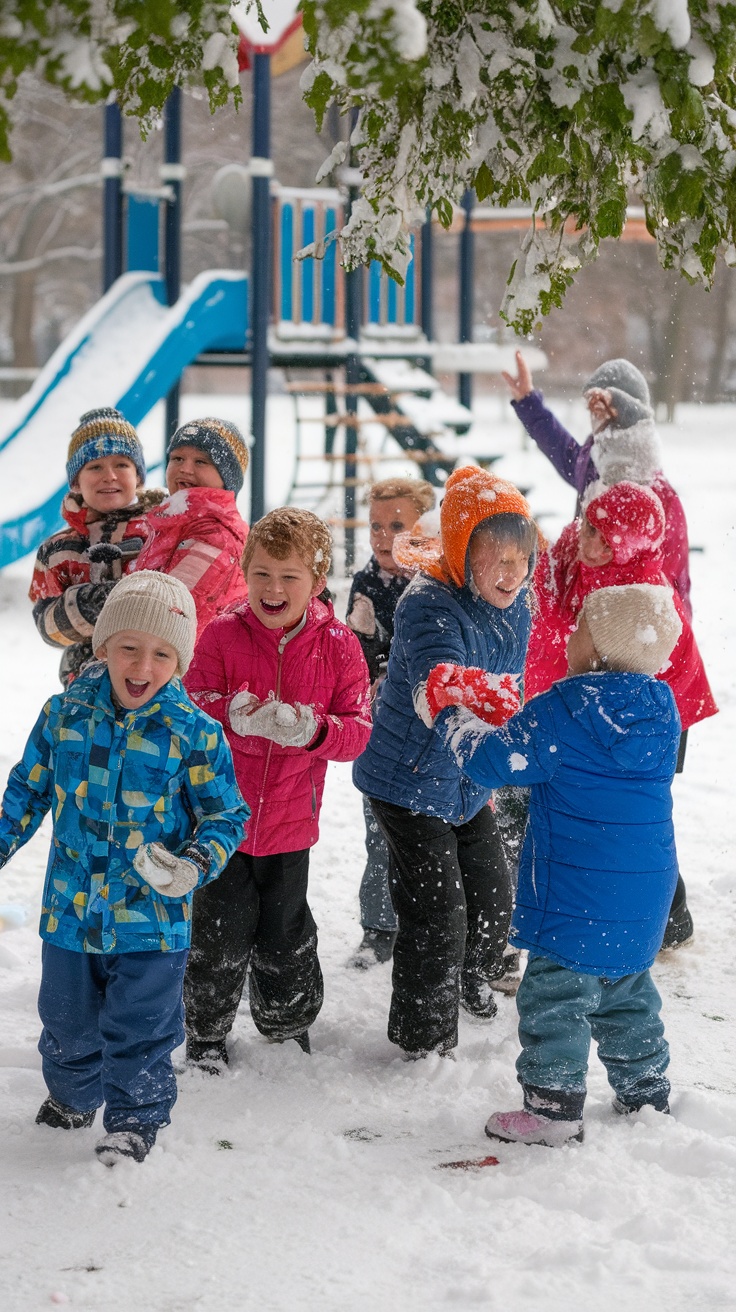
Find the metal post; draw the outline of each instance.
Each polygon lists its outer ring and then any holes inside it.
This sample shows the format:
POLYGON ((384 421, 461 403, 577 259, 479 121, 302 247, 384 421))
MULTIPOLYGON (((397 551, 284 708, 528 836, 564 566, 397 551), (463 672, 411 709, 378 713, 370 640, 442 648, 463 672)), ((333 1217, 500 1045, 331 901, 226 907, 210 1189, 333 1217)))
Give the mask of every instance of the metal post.
MULTIPOLYGON (((185 170, 181 163, 181 88, 174 87, 164 106, 164 159, 159 171, 162 183, 171 189, 171 198, 164 204, 164 273, 168 306, 173 306, 179 298, 181 282, 181 198, 185 170)), ((166 398, 165 448, 179 425, 180 381, 176 381, 166 398)))
MULTIPOLYGON (((474 280, 474 236, 471 225, 471 219, 475 198, 472 190, 466 190, 462 200, 462 207, 465 213, 464 225, 460 237, 459 306, 459 342, 468 343, 473 340, 473 329, 474 309, 473 302, 474 280)), ((472 375, 460 373, 458 377, 458 400, 467 407, 472 408, 472 375)))
POLYGON ((101 168, 103 183, 103 293, 107 291, 123 271, 122 161, 123 132, 121 111, 116 102, 111 101, 104 106, 104 155, 101 168))
POLYGON ((252 184, 252 267, 251 274, 252 296, 251 349, 251 521, 255 522, 265 514, 265 467, 267 383, 269 362, 268 333, 270 310, 271 248, 271 219, 270 180, 273 174, 273 163, 270 157, 270 54, 258 53, 253 56, 253 147, 250 165, 252 184))
POLYGON ((420 261, 421 328, 426 338, 430 341, 434 339, 433 312, 433 237, 431 217, 431 210, 427 209, 426 218, 421 230, 420 261))
MULTIPOLYGON (((355 528, 357 497, 357 463, 356 458, 358 435, 357 425, 347 422, 345 430, 345 484, 344 507, 345 573, 351 575, 355 562, 355 528)), ((359 343, 363 319, 363 286, 364 272, 361 266, 347 273, 345 277, 345 320, 347 337, 359 343)), ((346 359, 346 382, 349 388, 354 388, 361 380, 360 356, 353 350, 346 359)), ((349 416, 357 416, 359 398, 355 391, 349 389, 346 399, 346 411, 349 416)), ((347 219, 359 195, 359 187, 350 181, 347 219)), ((353 115, 353 127, 356 111, 353 115)))

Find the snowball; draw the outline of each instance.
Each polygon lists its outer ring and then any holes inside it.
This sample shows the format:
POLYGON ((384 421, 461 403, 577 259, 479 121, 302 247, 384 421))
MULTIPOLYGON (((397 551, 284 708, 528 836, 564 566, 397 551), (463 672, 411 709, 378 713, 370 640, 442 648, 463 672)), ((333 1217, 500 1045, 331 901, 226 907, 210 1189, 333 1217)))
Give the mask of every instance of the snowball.
POLYGON ((291 727, 297 723, 297 715, 293 706, 283 703, 277 706, 275 714, 276 723, 284 727, 291 727))
POLYGON ((528 765, 528 760, 522 753, 513 752, 509 757, 509 766, 512 772, 517 772, 526 769, 528 765))
POLYGON ((635 636, 637 640, 644 645, 651 645, 657 642, 658 636, 656 629, 650 624, 643 627, 637 628, 635 636))

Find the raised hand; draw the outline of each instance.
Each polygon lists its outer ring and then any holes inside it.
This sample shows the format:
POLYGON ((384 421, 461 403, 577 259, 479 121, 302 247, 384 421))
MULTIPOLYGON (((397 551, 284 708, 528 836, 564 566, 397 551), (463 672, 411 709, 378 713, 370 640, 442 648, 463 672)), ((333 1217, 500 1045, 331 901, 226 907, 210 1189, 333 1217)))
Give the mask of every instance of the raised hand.
POLYGON ((516 376, 506 372, 502 372, 502 376, 512 391, 515 400, 521 400, 533 391, 533 384, 531 372, 520 350, 516 350, 515 357, 518 371, 516 376))

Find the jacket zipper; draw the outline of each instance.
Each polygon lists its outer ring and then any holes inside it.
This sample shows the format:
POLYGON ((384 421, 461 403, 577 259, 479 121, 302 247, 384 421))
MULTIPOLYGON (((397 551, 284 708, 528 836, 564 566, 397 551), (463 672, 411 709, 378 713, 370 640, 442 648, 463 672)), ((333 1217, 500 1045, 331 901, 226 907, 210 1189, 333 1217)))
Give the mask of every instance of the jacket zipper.
MULTIPOLYGON (((252 843, 254 850, 256 845, 262 806, 265 798, 266 780, 274 745, 273 741, 269 741, 262 779, 256 819, 252 843)), ((285 634, 279 642, 276 684, 275 689, 275 699, 279 701, 280 693, 284 647, 289 636, 285 634)))

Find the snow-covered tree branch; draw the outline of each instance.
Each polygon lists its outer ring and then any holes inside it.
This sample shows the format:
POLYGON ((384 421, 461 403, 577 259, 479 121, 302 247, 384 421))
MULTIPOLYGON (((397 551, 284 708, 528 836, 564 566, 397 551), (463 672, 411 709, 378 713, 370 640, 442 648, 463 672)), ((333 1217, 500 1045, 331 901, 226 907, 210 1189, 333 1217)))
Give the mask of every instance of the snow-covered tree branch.
POLYGON ((430 206, 446 225, 466 187, 494 205, 529 204, 535 217, 511 269, 502 314, 518 331, 526 332, 563 297, 578 270, 596 256, 601 239, 621 236, 628 199, 641 202, 663 266, 679 268, 688 279, 711 285, 719 255, 736 264, 736 5, 710 0, 412 0, 302 0, 312 62, 304 77, 305 96, 320 123, 329 103, 360 111, 352 139, 364 180, 363 193, 343 234, 343 254, 351 266, 375 257, 401 278, 408 262, 408 232, 430 206))
POLYGON ((114 91, 124 111, 139 118, 144 133, 158 115, 173 87, 194 82, 206 88, 212 111, 229 100, 239 101, 237 50, 238 35, 230 14, 230 0, 189 0, 185 6, 175 0, 55 0, 4 0, 0 9, 0 158, 9 159, 9 135, 12 124, 12 102, 21 72, 28 71, 65 90, 69 95, 88 102, 102 101, 114 91))

